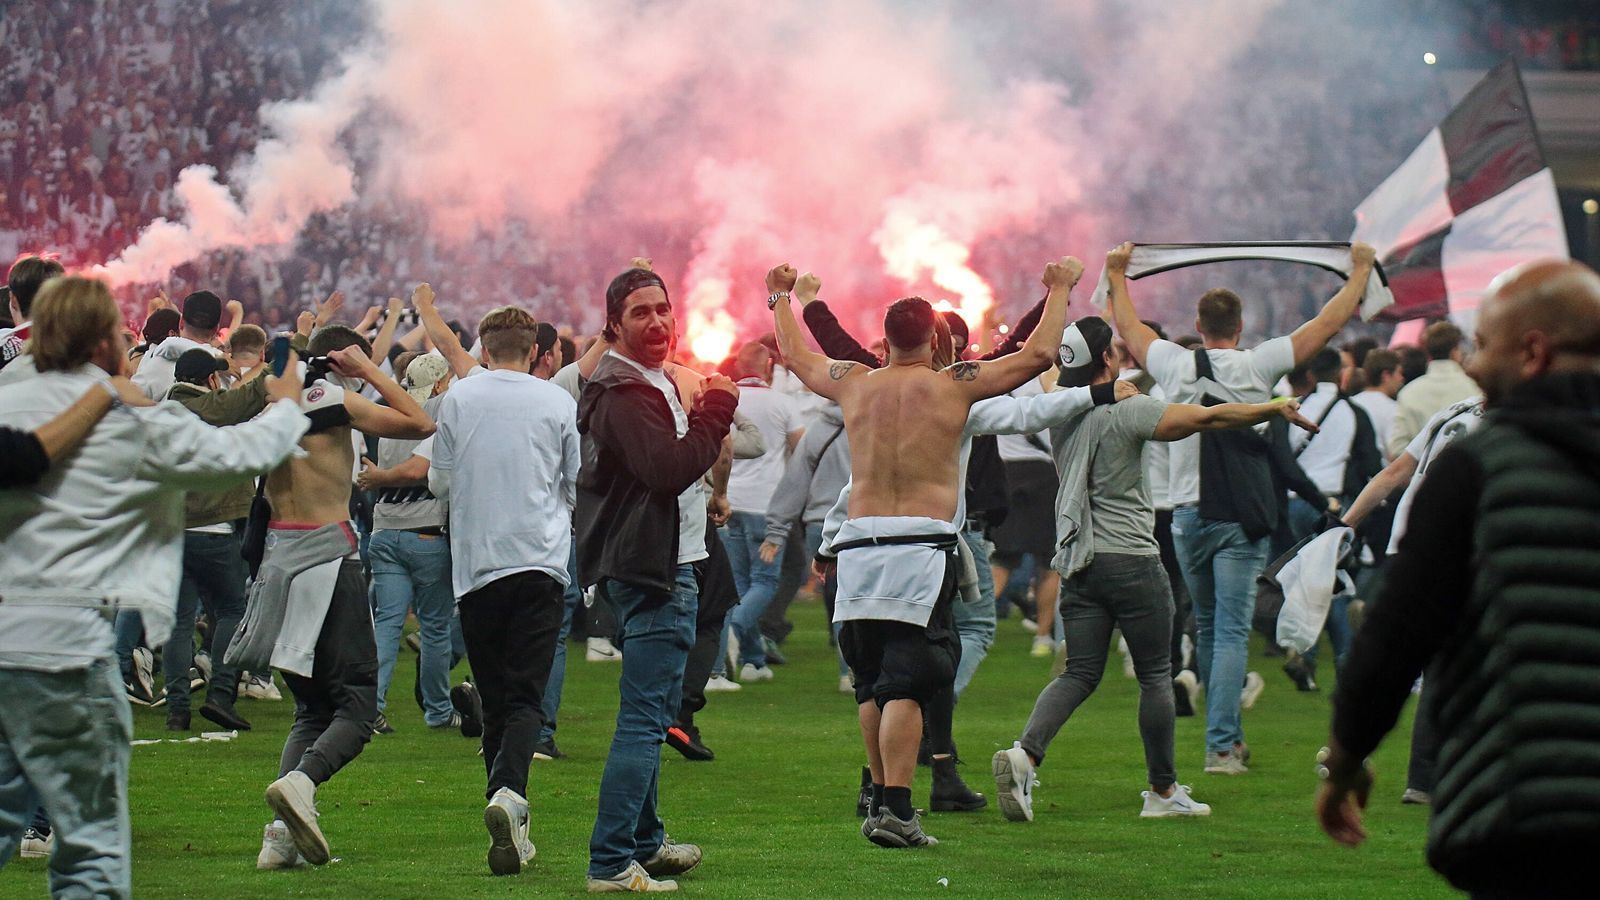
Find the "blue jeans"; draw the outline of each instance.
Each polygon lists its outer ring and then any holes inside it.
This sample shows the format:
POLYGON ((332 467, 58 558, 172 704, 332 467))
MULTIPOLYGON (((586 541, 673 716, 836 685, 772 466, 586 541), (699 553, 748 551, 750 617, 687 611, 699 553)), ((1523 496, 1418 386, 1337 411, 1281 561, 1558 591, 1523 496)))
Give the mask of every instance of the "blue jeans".
POLYGON ((1206 749, 1211 752, 1230 752, 1235 744, 1244 741, 1240 710, 1240 695, 1248 664, 1248 641, 1254 611, 1255 581, 1266 565, 1270 537, 1250 540, 1237 523, 1200 518, 1198 507, 1188 506, 1174 509, 1172 531, 1176 552, 1193 602, 1197 629, 1197 661, 1199 678, 1206 686, 1206 749))
POLYGON ((996 605, 989 544, 981 532, 964 530, 961 535, 973 556, 977 571, 979 596, 976 603, 968 603, 962 594, 958 594, 953 605, 954 624, 960 639, 962 650, 954 685, 955 695, 959 697, 971 680, 977 667, 984 659, 995 635, 996 627, 996 605))
POLYGON ((201 604, 210 613, 212 625, 209 652, 213 666, 208 688, 208 699, 230 707, 237 698, 239 668, 225 663, 227 649, 245 611, 246 564, 241 554, 240 536, 233 534, 214 534, 186 532, 184 536, 182 575, 173 631, 162 651, 169 711, 187 712, 190 708, 189 670, 193 664, 195 623, 201 604))
POLYGON ((739 663, 763 667, 767 664, 759 621, 774 598, 779 579, 781 560, 776 558, 770 564, 761 560, 759 550, 765 536, 765 516, 759 513, 735 512, 730 515, 726 528, 726 545, 740 602, 729 614, 729 623, 739 641, 739 663))
POLYGON ((567 654, 567 642, 575 612, 582 604, 582 593, 577 584, 576 539, 571 544, 567 569, 569 580, 563 595, 563 613, 551 669, 546 686, 542 708, 544 722, 539 738, 541 744, 554 740, 564 684, 567 654))
POLYGON ((41 802, 54 829, 56 845, 49 861, 48 884, 52 897, 131 897, 131 831, 127 800, 132 715, 112 659, 102 659, 85 668, 50 673, 0 667, 0 774, 0 868, 16 854, 23 833, 41 802))
POLYGON ((115 651, 121 676, 125 684, 131 684, 133 680, 132 652, 139 645, 144 631, 141 613, 133 610, 118 609, 115 615, 114 628, 115 651))
POLYGON ((648 590, 607 578, 601 585, 613 605, 619 623, 617 644, 624 654, 619 685, 620 703, 613 737, 600 784, 597 815, 591 839, 588 874, 592 877, 614 877, 636 860, 643 863, 661 847, 665 833, 657 808, 661 745, 679 710, 684 668, 695 638, 699 586, 691 565, 677 566, 673 591, 648 590))
POLYGON ((420 640, 419 681, 421 687, 425 721, 429 726, 449 723, 453 710, 449 695, 449 674, 451 669, 455 603, 451 577, 452 565, 448 541, 444 536, 419 534, 401 530, 380 530, 373 533, 369 545, 371 569, 370 595, 378 659, 378 709, 384 709, 407 611, 412 610, 418 619, 420 640))
MULTIPOLYGON (((1338 670, 1349 650, 1354 637, 1348 616, 1349 595, 1341 593, 1333 597, 1324 629, 1335 654, 1335 669, 1338 670)), ((1297 540, 1313 533, 1324 514, 1296 495, 1289 500, 1289 517, 1290 527, 1297 540)), ((1319 646, 1315 644, 1301 657, 1313 666, 1317 660, 1319 646)))

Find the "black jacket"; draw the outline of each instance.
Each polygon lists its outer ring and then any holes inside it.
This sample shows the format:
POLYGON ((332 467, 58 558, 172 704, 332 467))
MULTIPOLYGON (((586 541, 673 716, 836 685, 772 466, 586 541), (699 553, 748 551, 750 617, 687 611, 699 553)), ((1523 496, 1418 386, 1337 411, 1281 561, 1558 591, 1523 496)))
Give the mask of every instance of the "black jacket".
POLYGON ((604 357, 581 392, 578 416, 582 460, 578 479, 575 523, 580 583, 586 587, 608 577, 644 588, 671 591, 679 552, 678 497, 710 469, 718 458, 737 405, 736 398, 722 391, 706 391, 699 406, 688 413, 688 431, 678 438, 672 410, 662 392, 631 365, 609 355, 604 357))

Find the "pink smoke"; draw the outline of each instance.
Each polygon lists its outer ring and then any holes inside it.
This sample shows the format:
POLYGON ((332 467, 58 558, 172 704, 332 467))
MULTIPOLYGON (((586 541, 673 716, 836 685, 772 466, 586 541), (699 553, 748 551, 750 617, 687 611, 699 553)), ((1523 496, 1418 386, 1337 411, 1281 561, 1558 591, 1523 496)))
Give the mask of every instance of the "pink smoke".
POLYGON ((915 291, 950 301, 974 324, 996 304, 996 281, 1031 286, 1046 259, 1072 252, 1086 258, 1122 235, 1107 232, 1119 200, 1095 192, 1107 172, 1152 149, 1142 144, 1242 48, 1276 0, 1027 4, 1006 11, 861 0, 642 3, 620 0, 377 0, 371 6, 373 34, 313 96, 263 110, 267 137, 222 180, 207 166, 185 169, 174 188, 185 212, 178 222, 157 220, 102 270, 115 283, 160 281, 176 266, 220 246, 280 250, 291 243, 309 215, 351 203, 393 199, 422 206, 439 236, 461 239, 521 216, 550 244, 582 263, 558 289, 582 295, 662 234, 677 235, 691 257, 655 260, 683 302, 692 349, 711 358, 769 326, 760 275, 779 261, 819 273, 827 297, 855 324, 865 324, 893 295, 915 291), (974 38, 1003 14, 1015 42, 1005 53, 989 52, 974 38), (1049 69, 1064 58, 1094 72, 1093 88, 1074 88, 1049 69), (1023 256, 1015 273, 980 261, 1023 256))

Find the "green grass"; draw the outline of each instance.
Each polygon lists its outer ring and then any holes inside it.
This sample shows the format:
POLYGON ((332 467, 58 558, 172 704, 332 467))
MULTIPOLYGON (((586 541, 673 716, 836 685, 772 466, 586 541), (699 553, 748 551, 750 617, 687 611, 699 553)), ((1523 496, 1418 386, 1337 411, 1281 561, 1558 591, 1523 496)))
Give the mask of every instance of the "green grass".
MULTIPOLYGON (((1399 805, 1407 741, 1394 739, 1378 754, 1379 783, 1368 818, 1370 841, 1357 851, 1334 846, 1317 830, 1311 812, 1313 755, 1327 735, 1327 694, 1297 694, 1271 660, 1255 660, 1269 687, 1246 721, 1255 761, 1250 774, 1232 779, 1201 774, 1203 719, 1177 720, 1179 776, 1215 809, 1209 820, 1139 820, 1143 760, 1135 725, 1136 689, 1115 656, 1100 689, 1062 731, 1041 774, 1034 824, 1008 824, 996 810, 931 815, 924 822, 942 845, 919 851, 886 851, 863 841, 852 813, 862 756, 852 703, 839 693, 818 603, 793 609, 797 626, 776 681, 713 697, 699 721, 718 760, 693 764, 664 749, 661 804, 671 834, 705 847, 704 865, 680 881, 681 892, 695 897, 857 897, 866 895, 1152 897, 1427 897, 1451 893, 1421 859, 1427 810, 1399 805)), ((559 741, 569 760, 535 764, 530 788, 537 859, 521 877, 493 879, 484 864, 483 770, 472 740, 428 730, 409 694, 416 655, 402 648, 389 715, 398 733, 380 738, 321 791, 322 823, 338 861, 322 868, 258 874, 253 865, 268 812, 263 802, 292 713, 292 703, 240 702, 256 729, 229 743, 151 745, 132 748, 131 795, 136 896, 164 898, 549 896, 581 894, 599 779, 616 709, 616 667, 570 655, 559 741)), ((1050 665, 1027 655, 1028 639, 1013 620, 1001 622, 996 644, 958 710, 956 730, 968 781, 993 798, 988 756, 1017 737, 1050 665)), ((0 873, 0 896, 40 896, 44 891, 44 861, 15 860, 0 873)), ((136 738, 166 737, 163 711, 138 709, 136 738)), ((914 789, 918 804, 926 802, 926 769, 914 789)))

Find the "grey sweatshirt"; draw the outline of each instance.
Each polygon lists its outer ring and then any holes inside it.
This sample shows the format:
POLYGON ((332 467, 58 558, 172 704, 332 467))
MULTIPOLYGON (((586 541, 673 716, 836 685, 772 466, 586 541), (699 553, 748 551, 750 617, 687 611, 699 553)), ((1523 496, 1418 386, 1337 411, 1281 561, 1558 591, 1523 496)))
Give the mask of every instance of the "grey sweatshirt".
POLYGON ((805 429, 804 435, 787 462, 784 475, 775 489, 768 508, 766 541, 781 545, 788 537, 794 521, 799 518, 808 524, 821 525, 851 475, 849 445, 844 430, 842 412, 837 405, 830 403, 819 411, 805 429))

